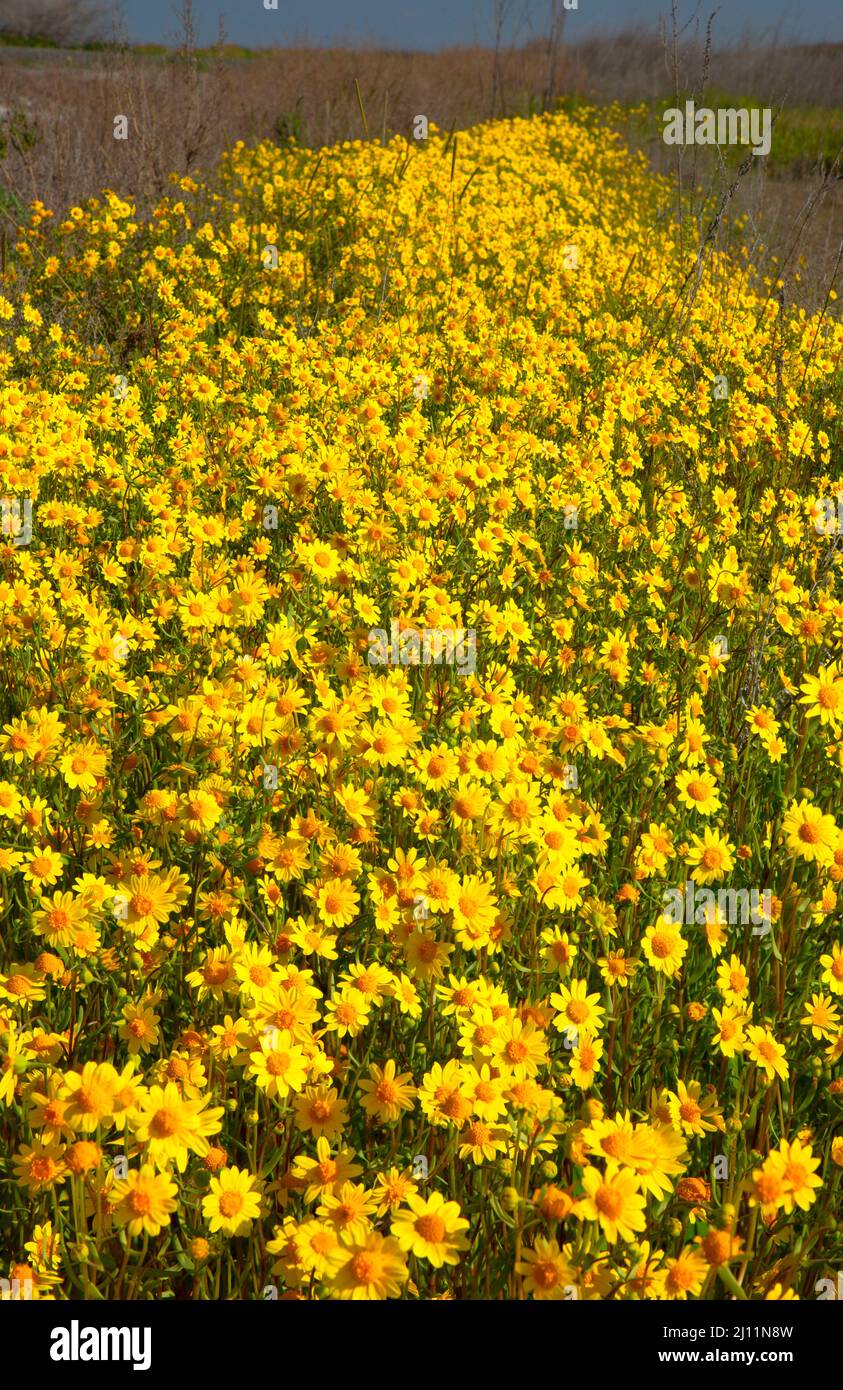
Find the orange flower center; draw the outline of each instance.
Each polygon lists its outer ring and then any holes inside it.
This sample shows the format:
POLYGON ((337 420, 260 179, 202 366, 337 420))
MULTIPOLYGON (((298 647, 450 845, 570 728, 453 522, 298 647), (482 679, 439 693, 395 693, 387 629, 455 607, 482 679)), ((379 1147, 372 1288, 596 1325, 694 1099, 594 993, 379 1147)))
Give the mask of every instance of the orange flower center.
POLYGON ((534 1263, 532 1272, 535 1283, 545 1290, 554 1287, 558 1282, 558 1272, 555 1266, 552 1262, 540 1262, 538 1261, 534 1263))
POLYGON ((272 1076, 282 1076, 289 1070, 291 1062, 290 1054, 286 1052, 271 1051, 266 1059, 266 1068, 268 1073, 272 1076))
POLYGON ((415 1230, 424 1240, 432 1244, 439 1244, 445 1238, 446 1230, 444 1221, 439 1216, 427 1214, 418 1218, 415 1223, 415 1230))
POLYGON ((170 1109, 162 1108, 155 1113, 150 1124, 150 1132, 155 1139, 167 1138, 173 1135, 178 1129, 177 1118, 170 1109))
POLYGON ((651 950, 653 955, 662 960, 671 954, 671 938, 667 933, 657 932, 653 936, 651 942, 651 950))
POLYGON ((621 1212, 623 1205, 623 1196, 613 1188, 607 1185, 602 1185, 597 1191, 594 1199, 596 1207, 600 1213, 606 1216, 611 1220, 615 1220, 621 1212))
POLYGON ((367 1284, 371 1282, 377 1268, 377 1261, 372 1255, 366 1252, 361 1252, 354 1257, 351 1263, 351 1270, 356 1282, 360 1284, 367 1284))
POLYGON ((240 1193, 232 1191, 227 1191, 222 1193, 219 1199, 219 1208, 222 1215, 227 1218, 232 1218, 240 1212, 243 1206, 243 1198, 240 1193))

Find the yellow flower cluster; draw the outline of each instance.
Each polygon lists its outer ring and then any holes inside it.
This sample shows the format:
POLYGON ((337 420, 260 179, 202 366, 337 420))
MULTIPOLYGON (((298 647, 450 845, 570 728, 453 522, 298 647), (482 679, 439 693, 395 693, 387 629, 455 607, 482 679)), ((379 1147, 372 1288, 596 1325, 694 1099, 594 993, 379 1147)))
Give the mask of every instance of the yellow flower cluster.
POLYGON ((182 179, 147 218, 112 192, 61 219, 37 203, 0 281, 0 617, 4 664, 0 745, 0 1124, 17 1214, 0 1236, 5 1268, 37 1297, 558 1298, 813 1297, 814 1280, 843 1256, 832 1222, 842 1081, 839 780, 843 762, 843 597, 837 532, 829 519, 839 459, 843 329, 835 317, 788 312, 740 261, 685 250, 668 216, 668 191, 592 111, 493 124, 423 142, 354 142, 319 151, 237 146, 205 180, 182 179), (28 1219, 37 1225, 23 1250, 7 1243, 28 1219))

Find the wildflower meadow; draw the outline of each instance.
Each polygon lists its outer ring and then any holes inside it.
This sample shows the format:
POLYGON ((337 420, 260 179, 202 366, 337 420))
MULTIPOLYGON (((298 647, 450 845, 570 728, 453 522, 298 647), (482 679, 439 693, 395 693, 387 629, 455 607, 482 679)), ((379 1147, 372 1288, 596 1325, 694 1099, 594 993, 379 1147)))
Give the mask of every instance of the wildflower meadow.
POLYGON ((114 190, 62 212, 36 202, 4 249, 0 274, 0 895, 0 1291, 3 1300, 815 1300, 841 1297, 840 1179, 843 1168, 843 818, 843 483, 840 472, 843 331, 833 291, 814 313, 790 305, 744 254, 689 235, 667 183, 590 107, 445 130, 421 116, 412 135, 307 148, 291 140, 234 145, 213 170, 181 178, 148 210, 114 190))

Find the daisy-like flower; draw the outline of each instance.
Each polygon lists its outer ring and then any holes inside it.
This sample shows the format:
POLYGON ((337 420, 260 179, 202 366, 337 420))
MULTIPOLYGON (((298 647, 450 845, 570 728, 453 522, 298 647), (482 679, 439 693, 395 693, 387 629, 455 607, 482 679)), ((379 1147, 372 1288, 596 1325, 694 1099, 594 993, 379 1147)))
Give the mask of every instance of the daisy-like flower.
POLYGON ((0 818, 14 819, 17 815, 21 804, 21 797, 14 783, 4 780, 0 780, 0 818))
POLYGON ((44 1093, 34 1088, 29 1094, 28 1100, 30 1108, 29 1120, 33 1129, 37 1129, 42 1142, 48 1144, 61 1140, 72 1140, 73 1130, 66 1118, 67 1101, 60 1097, 59 1092, 62 1086, 62 1079, 60 1075, 52 1075, 47 1082, 44 1093))
POLYGON ((316 908, 321 919, 328 927, 346 927, 354 921, 357 915, 360 898, 352 883, 348 879, 333 877, 319 887, 316 893, 316 908))
POLYGON ((296 1232, 296 1244, 302 1268, 309 1272, 321 1281, 329 1281, 343 1259, 344 1250, 336 1231, 329 1222, 313 1218, 299 1225, 296 1232))
POLYGON ((495 922, 498 911, 498 901, 491 885, 476 874, 463 877, 454 895, 453 906, 453 929, 458 942, 468 949, 476 949, 488 942, 488 934, 495 922))
POLYGON ((550 927, 544 929, 541 935, 543 946, 542 954, 547 969, 557 972, 563 978, 569 973, 577 953, 577 944, 569 940, 569 934, 556 927, 550 927))
POLYGON ((685 855, 685 861, 691 870, 691 877, 697 884, 705 884, 719 881, 735 867, 734 847, 729 839, 710 827, 706 827, 702 837, 692 835, 691 840, 691 847, 685 855))
POLYGON ((60 1096, 65 1103, 64 1115, 67 1122, 78 1132, 91 1133, 113 1114, 118 1078, 118 1074, 112 1064, 88 1062, 77 1072, 68 1072, 65 1076, 60 1096))
POLYGON ((469 1158, 478 1166, 485 1161, 491 1161, 506 1151, 510 1135, 509 1131, 480 1119, 471 1119, 460 1132, 458 1142, 458 1155, 463 1160, 469 1158))
POLYGON ((683 1172, 688 1157, 684 1137, 668 1124, 658 1123, 653 1124, 643 1123, 635 1126, 632 1143, 629 1150, 629 1166, 638 1178, 642 1190, 660 1199, 673 1188, 672 1178, 683 1172))
POLYGON ((630 1158, 634 1150, 634 1138, 635 1128, 628 1112, 624 1115, 617 1115, 614 1119, 604 1118, 596 1118, 581 1131, 580 1138, 589 1153, 596 1154, 621 1166, 631 1166, 630 1158))
POLYGON ((57 1143, 39 1143, 31 1146, 24 1144, 18 1150, 13 1159, 16 1182, 33 1195, 48 1191, 64 1180, 67 1175, 67 1168, 64 1157, 65 1150, 57 1143))
POLYGON ((506 1103, 503 1097, 504 1080, 502 1076, 493 1076, 491 1067, 483 1062, 479 1067, 472 1065, 466 1065, 463 1070, 463 1092, 472 1104, 472 1112, 484 1121, 495 1122, 506 1112, 506 1103))
POLYGON ((135 1120, 139 1103, 142 1097, 147 1094, 140 1075, 136 1072, 137 1060, 132 1058, 118 1075, 115 1084, 111 1124, 119 1131, 124 1131, 130 1120, 135 1120))
POLYGON ((417 751, 413 756, 413 766, 418 779, 424 787, 434 791, 446 786, 457 778, 459 774, 458 762, 454 750, 446 743, 442 742, 434 744, 429 748, 417 751))
POLYGON ((334 548, 326 542, 317 541, 308 544, 304 543, 299 546, 300 560, 320 584, 329 584, 336 578, 340 568, 340 559, 334 548))
POLYGON ((677 1082, 677 1093, 669 1093, 671 1121, 676 1129, 688 1134, 699 1136, 722 1128, 722 1118, 718 1109, 716 1093, 712 1092, 703 1097, 701 1083, 694 1081, 687 1084, 681 1080, 677 1082))
POLYGON ((51 899, 42 898, 39 907, 33 915, 33 929, 38 935, 43 937, 50 948, 67 947, 72 941, 74 931, 85 923, 88 916, 88 908, 85 900, 67 892, 55 892, 51 899))
POLYGON ((328 1139, 321 1135, 317 1140, 315 1157, 300 1154, 293 1162, 293 1176, 304 1185, 304 1201, 309 1203, 337 1190, 343 1183, 357 1177, 363 1172, 363 1168, 353 1161, 355 1156, 354 1151, 349 1149, 340 1149, 333 1157, 328 1139))
POLYGON ((677 925, 670 921, 663 913, 654 925, 647 928, 641 943, 644 956, 653 969, 669 977, 675 976, 679 971, 688 948, 688 943, 682 936, 677 925))
POLYGON ((306 920, 300 918, 290 927, 289 934, 292 944, 300 948, 304 954, 317 956, 322 959, 335 960, 339 957, 336 947, 337 937, 309 916, 306 920))
POLYGON ((711 815, 720 808, 720 801, 715 780, 710 773, 696 769, 687 769, 678 774, 676 780, 676 791, 681 804, 688 809, 705 816, 711 815))
POLYGON ((108 1199, 114 1210, 114 1220, 121 1225, 125 1225, 131 1238, 142 1235, 157 1236, 164 1225, 169 1224, 170 1214, 177 1209, 177 1188, 175 1182, 166 1174, 157 1172, 153 1165, 145 1164, 138 1170, 130 1171, 125 1179, 116 1181, 108 1199))
POLYGON ((746 968, 734 953, 727 962, 723 960, 718 967, 717 976, 717 986, 723 996, 727 1005, 740 1008, 746 999, 749 991, 749 976, 746 968))
POLYGON ((577 1038, 581 1035, 592 1035, 601 1030, 605 1008, 600 1003, 600 996, 598 992, 588 994, 588 983, 583 980, 571 980, 569 984, 563 984, 559 992, 551 994, 549 1001, 552 1007, 558 1011, 552 1025, 557 1029, 577 1038))
POLYGON ((458 1061, 451 1059, 443 1066, 437 1061, 424 1076, 418 1093, 421 1109, 434 1126, 454 1126, 460 1129, 472 1112, 472 1102, 467 1093, 467 1079, 463 1068, 458 1061))
POLYGON ((118 1036, 127 1043, 129 1053, 134 1056, 150 1051, 159 1040, 159 1018, 148 1005, 128 1003, 124 1008, 123 1015, 125 1021, 118 1029, 118 1036))
POLYGON ((810 1002, 806 1007, 806 1012, 800 1021, 802 1025, 811 1029, 812 1036, 817 1039, 823 1038, 829 1040, 836 1036, 840 1028, 840 1016, 831 996, 814 993, 811 998, 810 1002))
POLYGON ((523 1249, 521 1261, 515 1264, 516 1273, 522 1277, 524 1291, 538 1301, 558 1300, 569 1297, 572 1287, 576 1292, 576 1281, 572 1268, 556 1241, 537 1235, 532 1249, 523 1249))
POLYGON ((352 1241, 364 1239, 372 1227, 371 1218, 377 1213, 377 1198, 358 1183, 344 1182, 333 1192, 325 1193, 316 1213, 332 1226, 338 1237, 352 1241))
POLYGON ((804 1144, 797 1138, 789 1142, 783 1139, 778 1150, 782 1163, 782 1175, 784 1186, 782 1205, 785 1212, 790 1213, 796 1208, 807 1211, 816 1199, 816 1191, 822 1187, 822 1180, 816 1171, 820 1164, 820 1155, 814 1155, 810 1144, 804 1144))
POLYGON ((344 986, 355 988, 375 1006, 380 1006, 388 994, 393 981, 393 973, 385 967, 376 963, 364 966, 354 962, 341 976, 340 983, 344 986))
POLYGON ((622 989, 628 987, 635 971, 640 965, 639 961, 627 957, 623 948, 616 951, 607 952, 606 957, 598 957, 597 964, 604 981, 609 986, 617 986, 622 989))
POLYGON ((371 1192, 372 1197, 377 1203, 377 1214, 382 1216, 395 1211, 407 1202, 408 1198, 417 1193, 418 1187, 412 1178, 409 1171, 401 1171, 394 1166, 378 1174, 371 1192))
POLYGON ((629 1242, 634 1240, 636 1233, 645 1230, 644 1208, 646 1199, 640 1194, 639 1178, 630 1170, 609 1162, 604 1175, 595 1165, 587 1167, 582 1177, 586 1195, 577 1203, 576 1214, 581 1219, 598 1222, 608 1242, 613 1245, 618 1239, 629 1242))
POLYGON ((695 1297, 699 1294, 708 1271, 708 1263, 701 1250, 687 1245, 676 1258, 668 1258, 656 1277, 655 1286, 656 1297, 666 1300, 685 1300, 690 1296, 695 1297))
POLYGON ((151 927, 161 927, 168 919, 171 914, 186 898, 186 884, 178 869, 174 869, 162 878, 156 874, 144 873, 130 875, 127 886, 122 884, 116 914, 127 930, 134 936, 139 937, 151 927))
POLYGON ((338 1263, 331 1282, 332 1293, 341 1300, 381 1300, 400 1297, 401 1291, 409 1276, 407 1265, 397 1241, 392 1237, 385 1237, 373 1230, 361 1241, 343 1243, 342 1259, 338 1263))
POLYGON ((411 1109, 416 1092, 411 1073, 396 1074, 396 1062, 389 1058, 383 1068, 374 1063, 370 1065, 370 1077, 359 1081, 359 1088, 363 1095, 362 1105, 367 1114, 383 1123, 393 1123, 400 1118, 401 1114, 411 1109))
POLYGON ((746 1017, 736 1006, 724 1004, 723 1010, 712 1008, 712 1015, 716 1028, 712 1041, 720 1050, 723 1055, 728 1058, 735 1056, 743 1050, 746 1040, 744 1032, 746 1017))
POLYGON ((212 1031, 212 1037, 209 1044, 211 1052, 227 1061, 238 1060, 245 1060, 244 1044, 251 1039, 251 1030, 245 1020, 226 1014, 222 1024, 214 1024, 212 1031))
POLYGON ((530 1019, 524 1020, 516 1017, 509 1020, 501 1020, 491 1045, 492 1055, 500 1064, 519 1078, 536 1075, 540 1068, 547 1064, 547 1040, 545 1034, 530 1019))
POLYGON ((823 968, 822 983, 826 985, 834 995, 843 995, 843 947, 839 942, 835 942, 830 953, 820 956, 820 964, 823 968))
POLYGON ((7 999, 23 1009, 44 999, 46 990, 42 979, 33 965, 29 963, 21 964, 12 962, 6 975, 0 973, 0 999, 7 999))
POLYGON ((749 1206, 760 1206, 764 1219, 771 1219, 784 1204, 787 1194, 787 1189, 784 1176, 785 1162, 780 1152, 774 1151, 767 1156, 761 1167, 752 1171, 752 1184, 749 1194, 749 1206))
POLYGON ((21 870, 24 880, 37 889, 53 885, 62 876, 64 861, 62 856, 48 846, 40 846, 28 853, 21 870))
POLYGON ((59 769, 68 787, 85 792, 95 790, 99 779, 104 777, 108 763, 108 751, 91 740, 72 746, 65 751, 59 760, 59 769))
POLYGON ((674 857, 675 852, 672 832, 668 826, 653 822, 649 824, 648 830, 642 833, 637 857, 646 867, 648 871, 660 873, 664 871, 669 860, 674 857))
POLYGON ((843 715, 843 675, 837 662, 828 666, 820 668, 816 676, 808 675, 800 687, 802 693, 799 703, 807 708, 808 718, 819 718, 821 725, 828 725, 838 733, 843 715))
POLYGON ((390 996, 394 999, 401 1014, 406 1016, 413 1020, 420 1018, 422 1010, 421 1001, 418 990, 413 980, 407 974, 399 973, 394 976, 389 991, 390 996))
POLYGON ((583 1035, 573 1050, 571 1056, 571 1075, 578 1088, 582 1090, 588 1090, 594 1083, 595 1075, 599 1067, 604 1048, 602 1040, 588 1035, 583 1035))
POLYGON ((249 942, 244 944, 234 961, 234 972, 240 987, 240 993, 248 999, 259 999, 266 996, 272 989, 276 979, 273 967, 275 962, 272 952, 268 947, 249 942))
POLYGON ((834 817, 822 811, 807 799, 791 804, 784 818, 783 831, 788 849, 807 863, 828 864, 832 859, 839 835, 834 817))
POLYGON ((208 1137, 220 1132, 223 1107, 209 1107, 210 1096, 184 1099, 176 1082, 169 1081, 163 1086, 153 1086, 139 1098, 134 1116, 129 1122, 137 1142, 145 1147, 145 1155, 158 1169, 164 1169, 174 1162, 179 1172, 184 1172, 190 1151, 204 1158, 209 1148, 208 1137))
POLYGON ((433 1192, 426 1198, 418 1194, 408 1198, 406 1209, 401 1209, 392 1217, 391 1232, 402 1250, 428 1261, 436 1268, 459 1263, 462 1253, 470 1247, 465 1233, 469 1228, 469 1222, 461 1216, 459 1203, 447 1200, 440 1192, 433 1192))
POLYGON ((24 1249, 30 1260, 32 1267, 36 1272, 49 1278, 56 1277, 61 1265, 62 1255, 60 1237, 54 1230, 51 1222, 47 1221, 34 1226, 32 1240, 24 1244, 24 1249))
POLYGON ((204 1218, 208 1221, 211 1235, 220 1231, 229 1236, 240 1236, 248 1234, 261 1209, 261 1189, 259 1180, 247 1170, 227 1166, 222 1168, 219 1175, 211 1178, 209 1193, 204 1197, 202 1205, 204 1218))
POLYGON ((789 1070, 784 1046, 777 1042, 769 1028, 757 1026, 748 1026, 747 1031, 746 1056, 764 1071, 768 1080, 772 1080, 777 1076, 785 1080, 789 1074, 789 1070))
POLYGON ((306 1086, 303 1092, 295 1096, 293 1102, 296 1126, 303 1132, 312 1134, 315 1138, 325 1136, 328 1141, 332 1141, 340 1134, 347 1123, 347 1102, 339 1099, 337 1090, 325 1083, 314 1086, 306 1086))
POLYGON ((717 1267, 727 1264, 741 1255, 743 1248, 743 1241, 728 1228, 722 1229, 711 1227, 706 1234, 697 1236, 694 1242, 699 1248, 701 1254, 708 1264, 717 1267))
POLYGON ((404 950, 408 968, 416 978, 424 982, 442 979, 450 956, 455 948, 453 944, 439 939, 432 933, 414 929, 405 943, 404 950))
POLYGON ((370 1021, 370 1004, 363 994, 354 989, 346 989, 325 1004, 325 1028, 328 1033, 334 1032, 340 1038, 347 1036, 355 1038, 370 1021))
POLYGON ((299 1091, 304 1087, 307 1077, 307 1060, 303 1049, 295 1044, 290 1031, 268 1028, 261 1037, 259 1050, 250 1053, 250 1062, 247 1074, 255 1079, 259 1088, 272 1098, 282 1100, 292 1091, 299 1091))

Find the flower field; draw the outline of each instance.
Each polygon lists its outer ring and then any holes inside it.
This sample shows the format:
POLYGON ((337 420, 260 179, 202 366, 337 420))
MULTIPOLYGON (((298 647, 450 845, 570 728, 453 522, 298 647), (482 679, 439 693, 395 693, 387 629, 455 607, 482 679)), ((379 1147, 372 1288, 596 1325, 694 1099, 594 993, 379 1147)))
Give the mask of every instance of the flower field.
POLYGON ((0 1270, 3 1299, 807 1299, 836 1296, 843 1243, 837 1224, 843 1151, 843 819, 843 602, 839 487, 843 332, 832 298, 816 317, 793 309, 742 260, 687 241, 663 182, 589 109, 386 142, 235 147, 206 179, 182 178, 148 215, 110 191, 64 218, 39 204, 4 255, 0 294, 0 616, 3 662, 0 762, 0 1270))

